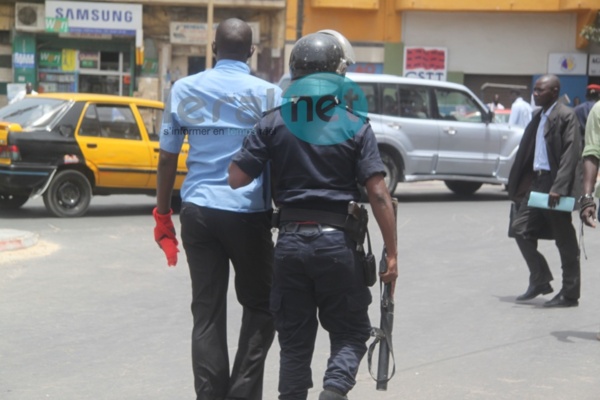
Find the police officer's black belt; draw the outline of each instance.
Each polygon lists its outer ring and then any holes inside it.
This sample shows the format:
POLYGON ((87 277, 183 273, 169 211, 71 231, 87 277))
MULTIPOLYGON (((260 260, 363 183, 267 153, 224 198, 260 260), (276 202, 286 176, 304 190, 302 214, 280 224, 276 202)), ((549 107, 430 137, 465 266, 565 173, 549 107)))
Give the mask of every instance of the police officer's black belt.
POLYGON ((282 225, 279 227, 280 232, 291 233, 319 233, 326 232, 339 231, 339 229, 331 226, 321 224, 317 224, 297 223, 290 222, 282 225))
POLYGON ((314 222, 322 225, 326 225, 340 229, 345 229, 348 216, 347 214, 343 214, 327 211, 306 209, 290 208, 282 208, 280 211, 280 216, 279 220, 280 226, 290 222, 314 222))

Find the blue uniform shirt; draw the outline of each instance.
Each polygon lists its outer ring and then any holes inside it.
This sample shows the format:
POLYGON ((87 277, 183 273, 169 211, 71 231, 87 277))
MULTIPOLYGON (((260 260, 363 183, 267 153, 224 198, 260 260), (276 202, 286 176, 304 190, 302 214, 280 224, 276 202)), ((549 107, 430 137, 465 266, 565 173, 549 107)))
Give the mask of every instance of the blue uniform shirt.
POLYGON ((271 109, 281 103, 281 91, 278 87, 250 74, 250 69, 245 63, 232 60, 219 60, 214 68, 179 80, 174 84, 167 102, 160 135, 160 149, 172 153, 179 153, 186 135, 190 146, 187 162, 188 173, 181 189, 182 200, 206 207, 239 212, 261 212, 271 208, 271 202, 268 182, 259 174, 251 184, 243 188, 235 190, 231 189, 227 182, 227 170, 232 157, 240 148, 245 137, 253 132, 253 127, 259 119, 264 111, 271 109))
POLYGON ((252 177, 260 176, 268 161, 271 161, 275 203, 279 206, 292 206, 302 208, 332 209, 333 204, 346 211, 348 201, 357 201, 361 198, 357 186, 357 182, 364 185, 369 178, 378 173, 385 175, 385 170, 378 149, 376 139, 369 123, 365 123, 353 137, 339 144, 325 145, 314 145, 298 138, 288 130, 278 109, 265 115, 257 125, 256 134, 246 137, 242 150, 232 159, 245 173, 252 177))

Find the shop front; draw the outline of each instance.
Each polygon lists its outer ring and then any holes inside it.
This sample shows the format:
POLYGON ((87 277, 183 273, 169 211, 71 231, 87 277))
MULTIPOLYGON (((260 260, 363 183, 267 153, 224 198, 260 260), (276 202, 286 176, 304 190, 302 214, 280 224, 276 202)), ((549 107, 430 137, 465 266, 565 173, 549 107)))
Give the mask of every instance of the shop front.
POLYGON ((135 52, 134 43, 126 40, 119 42, 104 42, 96 41, 88 43, 78 40, 58 40, 50 36, 38 37, 38 53, 37 76, 39 92, 78 92, 120 95, 131 95, 133 91, 132 81, 135 71, 135 64, 134 60, 135 52))
POLYGON ((27 63, 28 70, 26 76, 15 68, 15 82, 35 81, 39 92, 81 92, 120 95, 133 95, 136 72, 136 47, 141 47, 142 39, 142 5, 131 4, 63 1, 47 1, 42 5, 45 18, 43 29, 24 28, 15 35, 17 42, 32 43, 27 52, 32 52, 36 64, 27 63))

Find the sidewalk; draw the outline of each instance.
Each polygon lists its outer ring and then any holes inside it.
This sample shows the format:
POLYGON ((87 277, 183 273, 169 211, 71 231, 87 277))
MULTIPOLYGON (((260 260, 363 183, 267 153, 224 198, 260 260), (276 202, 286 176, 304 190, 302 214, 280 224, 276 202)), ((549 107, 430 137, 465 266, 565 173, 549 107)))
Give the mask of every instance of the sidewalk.
POLYGON ((10 229, 0 229, 0 252, 14 250, 22 249, 33 246, 38 242, 39 235, 36 233, 25 231, 10 229))

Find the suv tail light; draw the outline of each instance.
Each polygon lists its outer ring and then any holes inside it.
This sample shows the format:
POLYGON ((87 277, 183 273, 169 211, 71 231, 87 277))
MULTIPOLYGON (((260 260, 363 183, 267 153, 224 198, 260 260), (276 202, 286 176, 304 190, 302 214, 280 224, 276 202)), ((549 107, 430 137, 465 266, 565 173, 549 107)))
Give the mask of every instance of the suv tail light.
POLYGON ((18 161, 22 158, 21 157, 19 149, 17 145, 0 145, 0 159, 3 158, 8 159, 12 161, 18 161))

